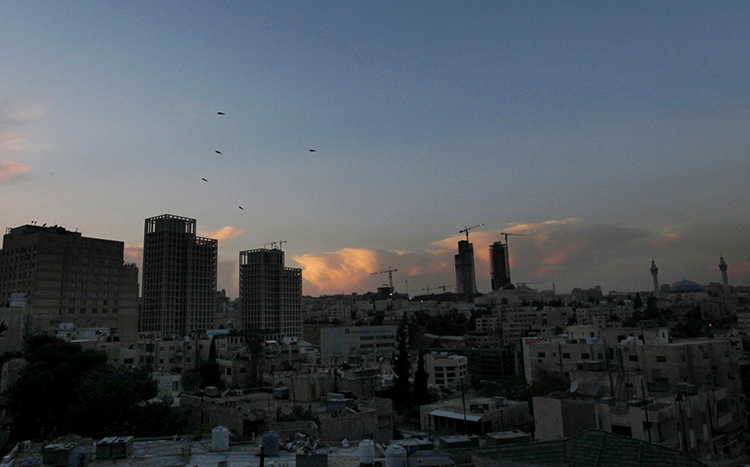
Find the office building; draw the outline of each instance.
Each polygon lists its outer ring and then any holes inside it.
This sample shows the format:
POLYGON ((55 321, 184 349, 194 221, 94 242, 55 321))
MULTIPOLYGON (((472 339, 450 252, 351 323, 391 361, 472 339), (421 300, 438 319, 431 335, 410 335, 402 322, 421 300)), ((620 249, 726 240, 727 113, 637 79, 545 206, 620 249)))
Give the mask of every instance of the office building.
POLYGON ((509 260, 507 246, 498 241, 490 245, 491 280, 491 285, 493 292, 503 288, 503 286, 510 283, 510 275, 509 260))
POLYGON ((241 321, 243 330, 261 329, 266 340, 279 340, 285 337, 302 337, 302 319, 301 306, 302 284, 301 269, 284 267, 284 252, 278 248, 240 251, 239 279, 241 310, 241 321))
POLYGON ((454 256, 456 275, 456 293, 464 296, 468 298, 472 298, 476 292, 475 265, 474 260, 473 244, 465 240, 458 241, 458 254, 454 256))
POLYGON ((3 248, 0 252, 0 297, 5 307, 14 294, 25 294, 29 323, 26 330, 30 334, 55 334, 60 323, 72 323, 81 328, 103 327, 110 328, 110 336, 124 342, 132 342, 136 340, 138 313, 138 270, 135 264, 123 262, 124 242, 85 237, 79 232, 71 232, 60 226, 50 226, 26 225, 14 228, 7 228, 3 240, 3 248))
POLYGON ((196 220, 167 214, 146 219, 145 223, 143 257, 143 287, 140 332, 159 333, 162 337, 182 337, 196 331, 202 331, 213 327, 213 319, 216 313, 216 296, 218 240, 196 236, 196 220))

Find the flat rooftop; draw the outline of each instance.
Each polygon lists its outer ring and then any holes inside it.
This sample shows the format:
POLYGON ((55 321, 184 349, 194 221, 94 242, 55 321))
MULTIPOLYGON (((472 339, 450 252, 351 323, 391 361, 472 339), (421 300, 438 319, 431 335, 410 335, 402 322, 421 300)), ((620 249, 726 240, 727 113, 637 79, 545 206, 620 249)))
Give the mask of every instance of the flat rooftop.
MULTIPOLYGON (((203 467, 217 467, 218 463, 224 461, 228 467, 240 467, 259 466, 260 443, 230 444, 228 451, 218 452, 212 451, 212 438, 197 441, 175 440, 160 440, 134 441, 132 454, 129 458, 107 459, 91 459, 85 467, 174 467, 178 466, 203 467)), ((355 441, 347 448, 343 448, 340 444, 319 450, 318 454, 328 453, 328 467, 358 467, 360 462, 358 448, 359 441, 355 441)), ((265 458, 265 467, 296 467, 296 453, 280 450, 279 455, 265 458)), ((34 443, 30 450, 18 453, 12 465, 16 465, 25 460, 38 459, 42 467, 42 447, 56 442, 34 443)), ((90 449, 91 440, 85 438, 80 441, 81 445, 90 449)))

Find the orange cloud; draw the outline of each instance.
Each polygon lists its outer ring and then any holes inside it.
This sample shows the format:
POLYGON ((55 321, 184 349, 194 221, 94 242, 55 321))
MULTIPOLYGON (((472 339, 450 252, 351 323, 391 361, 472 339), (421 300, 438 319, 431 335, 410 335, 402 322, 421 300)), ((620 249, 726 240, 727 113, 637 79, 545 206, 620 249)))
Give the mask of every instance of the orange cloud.
POLYGON ((143 245, 125 245, 124 250, 124 258, 131 262, 140 262, 142 258, 143 250, 143 245))
POLYGON ((221 229, 215 232, 211 233, 201 233, 202 236, 210 238, 216 239, 220 242, 225 241, 229 241, 239 237, 247 231, 242 230, 232 226, 226 226, 221 229))
POLYGON ((373 249, 359 248, 346 248, 333 252, 314 253, 291 257, 303 267, 303 277, 317 288, 320 293, 340 292, 344 289, 350 289, 379 268, 378 251, 373 249))
POLYGON ((18 180, 23 178, 31 171, 32 167, 22 163, 11 161, 2 161, 0 164, 0 182, 18 180))

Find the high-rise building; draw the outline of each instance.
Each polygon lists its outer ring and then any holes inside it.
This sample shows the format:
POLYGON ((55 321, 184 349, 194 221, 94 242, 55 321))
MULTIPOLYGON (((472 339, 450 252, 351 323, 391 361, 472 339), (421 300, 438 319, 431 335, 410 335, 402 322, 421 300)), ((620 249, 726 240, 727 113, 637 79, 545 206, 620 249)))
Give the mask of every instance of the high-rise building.
POLYGON ((196 236, 196 220, 172 215, 167 214, 145 219, 143 255, 143 277, 142 306, 140 320, 140 332, 159 333, 163 337, 188 335, 194 331, 206 330, 213 327, 216 309, 217 266, 218 240, 196 236))
POLYGON ((60 226, 25 225, 15 228, 7 228, 3 240, 3 248, 0 252, 0 297, 5 307, 14 292, 26 294, 30 320, 28 329, 31 334, 55 334, 59 325, 63 323, 72 323, 78 328, 110 327, 110 335, 124 342, 134 342, 137 337, 138 309, 138 270, 135 264, 123 262, 124 242, 85 237, 79 232, 71 232, 60 226))
POLYGON ((287 337, 302 338, 302 319, 301 306, 302 284, 301 269, 284 267, 284 252, 278 248, 240 251, 239 262, 239 278, 242 330, 261 329, 266 340, 277 340, 287 337))
POLYGON ((454 256, 456 275, 456 293, 460 295, 464 295, 468 298, 472 297, 476 292, 475 265, 474 261, 473 244, 465 240, 458 241, 458 254, 454 256))
POLYGON ((510 283, 510 276, 509 259, 506 245, 499 241, 490 245, 491 279, 492 291, 502 290, 503 286, 510 283))

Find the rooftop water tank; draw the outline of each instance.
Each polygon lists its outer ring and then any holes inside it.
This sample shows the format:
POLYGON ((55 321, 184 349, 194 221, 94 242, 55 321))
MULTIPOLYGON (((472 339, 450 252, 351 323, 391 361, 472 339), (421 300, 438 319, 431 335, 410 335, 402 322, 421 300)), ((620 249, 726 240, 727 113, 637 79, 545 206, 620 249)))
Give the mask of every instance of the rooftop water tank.
POLYGON ((262 435, 262 446, 264 447, 265 455, 270 456, 279 456, 279 437, 278 433, 274 432, 267 432, 262 435))
POLYGON ((222 426, 218 426, 212 429, 212 450, 215 452, 227 451, 229 448, 229 431, 227 427, 222 426))
POLYGON ((390 445, 386 450, 386 467, 405 467, 407 462, 407 454, 406 450, 403 446, 397 445, 390 445))
POLYGON ((372 465, 373 461, 375 457, 375 445, 373 440, 365 439, 360 442, 359 447, 360 463, 367 465, 372 465))

